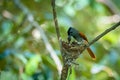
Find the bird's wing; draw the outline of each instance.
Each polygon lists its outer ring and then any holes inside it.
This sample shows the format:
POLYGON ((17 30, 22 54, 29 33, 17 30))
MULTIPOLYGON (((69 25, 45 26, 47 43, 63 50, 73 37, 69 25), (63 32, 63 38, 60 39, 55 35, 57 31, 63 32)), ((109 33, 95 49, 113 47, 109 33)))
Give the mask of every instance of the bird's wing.
POLYGON ((88 42, 88 40, 86 36, 81 32, 80 31, 80 36, 85 40, 88 42))

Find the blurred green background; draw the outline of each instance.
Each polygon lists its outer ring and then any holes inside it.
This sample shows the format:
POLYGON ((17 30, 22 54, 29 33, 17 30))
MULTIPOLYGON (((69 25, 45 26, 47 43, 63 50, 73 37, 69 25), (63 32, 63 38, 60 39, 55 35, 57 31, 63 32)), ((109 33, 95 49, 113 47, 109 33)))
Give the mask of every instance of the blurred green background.
MULTIPOLYGON (((51 0, 0 0, 0 80, 59 80, 60 76, 59 77, 58 67, 62 66, 60 65, 56 65, 54 57, 50 56, 52 52, 47 49, 51 49, 56 53, 53 55, 57 55, 58 60, 63 64, 59 46, 54 25, 52 9, 51 4, 51 0), (43 41, 47 40, 50 44, 51 48, 48 47, 50 46, 43 41), (43 34, 38 27, 41 27, 44 32, 43 34), (35 27, 36 24, 39 24, 39 26, 35 27), (43 40, 43 37, 47 37, 45 38, 43 40), (34 24, 35 21, 35 26, 34 24)), ((60 30, 61 36, 64 41, 67 41, 67 29, 71 26, 77 29, 82 32, 87 36, 89 41, 93 39, 98 35, 119 21, 120 21, 120 0, 56 0, 56 8, 58 21, 60 30)), ((96 55, 96 59, 94 62, 88 54, 87 51, 82 52, 84 53, 75 61, 80 65, 73 65, 72 68, 72 74, 66 79, 71 80, 120 80, 120 28, 118 27, 117 29, 111 32, 92 45, 91 48, 95 54, 96 55)))

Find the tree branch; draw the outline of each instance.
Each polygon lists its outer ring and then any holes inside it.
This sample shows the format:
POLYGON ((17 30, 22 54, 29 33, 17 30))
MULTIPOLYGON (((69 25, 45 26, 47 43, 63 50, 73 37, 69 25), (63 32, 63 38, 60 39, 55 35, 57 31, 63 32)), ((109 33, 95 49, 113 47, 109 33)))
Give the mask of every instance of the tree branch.
POLYGON ((60 37, 60 33, 58 25, 57 17, 55 7, 55 0, 51 0, 52 9, 53 13, 53 15, 55 26, 58 39, 59 41, 60 37))
POLYGON ((61 71, 62 65, 59 58, 56 54, 56 53, 53 48, 49 42, 47 37, 44 31, 41 27, 38 22, 34 20, 34 18, 32 14, 27 7, 23 5, 20 1, 21 0, 14 0, 14 3, 17 5, 15 6, 19 8, 25 13, 23 14, 27 15, 27 20, 31 23, 29 24, 34 25, 32 26, 39 30, 40 33, 42 37, 44 43, 46 47, 46 48, 50 54, 51 57, 54 61, 57 67, 58 72, 60 75, 61 71))
POLYGON ((117 7, 113 2, 112 0, 97 0, 97 1, 102 3, 108 7, 114 14, 120 14, 120 11, 118 7, 117 9, 117 7))
POLYGON ((62 69, 61 74, 60 80, 66 80, 68 72, 68 70, 70 67, 70 66, 68 63, 67 65, 68 60, 67 62, 68 58, 66 61, 65 56, 66 58, 65 54, 66 56, 66 50, 62 49, 65 48, 63 46, 64 40, 63 42, 60 38, 60 33, 58 25, 57 17, 55 7, 55 0, 51 0, 52 9, 53 13, 53 17, 56 31, 59 43, 60 47, 61 55, 62 53, 63 62, 64 64, 62 69))
POLYGON ((80 44, 76 43, 78 42, 73 42, 70 44, 67 42, 62 41, 62 48, 63 54, 62 52, 63 63, 64 63, 61 76, 61 80, 66 80, 68 72, 68 69, 70 69, 72 64, 74 64, 74 62, 84 50, 97 41, 105 35, 111 31, 117 28, 120 24, 120 22, 118 22, 118 23, 106 30, 94 39, 91 41, 89 45, 87 44, 85 43, 87 42, 83 42, 80 44))
POLYGON ((108 29, 104 31, 104 32, 99 35, 94 39, 90 42, 88 47, 97 41, 108 33, 113 30, 117 28, 120 24, 120 22, 117 23, 108 29))
POLYGON ((110 28, 106 30, 90 42, 89 45, 84 42, 80 44, 79 44, 75 42, 74 42, 70 44, 67 42, 60 40, 60 34, 58 24, 56 12, 55 7, 55 0, 51 0, 51 3, 53 12, 53 16, 56 30, 57 36, 60 44, 61 54, 62 52, 63 64, 64 62, 61 74, 61 76, 60 80, 66 80, 68 74, 68 70, 72 67, 71 66, 74 62, 84 50, 97 41, 105 35, 111 31, 117 28, 120 24, 120 22, 119 22, 110 28))

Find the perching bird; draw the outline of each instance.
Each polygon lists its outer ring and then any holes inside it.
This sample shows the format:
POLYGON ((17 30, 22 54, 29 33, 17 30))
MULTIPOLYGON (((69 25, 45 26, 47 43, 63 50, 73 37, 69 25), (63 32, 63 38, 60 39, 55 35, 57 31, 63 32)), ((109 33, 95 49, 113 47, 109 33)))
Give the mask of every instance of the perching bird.
MULTIPOLYGON (((68 42, 72 41, 71 40, 71 36, 72 37, 79 42, 83 41, 81 40, 86 40, 88 43, 88 40, 86 36, 85 35, 74 28, 71 27, 69 28, 67 34, 68 32, 68 42)), ((87 50, 90 56, 94 59, 95 59, 95 55, 94 54, 90 48, 87 48, 87 50)))

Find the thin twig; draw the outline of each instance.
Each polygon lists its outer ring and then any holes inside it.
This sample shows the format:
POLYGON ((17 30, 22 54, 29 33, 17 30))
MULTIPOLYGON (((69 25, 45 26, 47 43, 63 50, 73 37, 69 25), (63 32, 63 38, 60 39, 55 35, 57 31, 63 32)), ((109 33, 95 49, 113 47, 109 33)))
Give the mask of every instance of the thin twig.
POLYGON ((34 18, 32 14, 27 7, 23 5, 20 1, 21 0, 14 0, 14 2, 18 8, 19 8, 23 11, 26 16, 27 14, 27 18, 31 25, 32 25, 39 30, 39 31, 42 36, 43 41, 46 47, 46 48, 50 54, 50 55, 54 61, 57 67, 58 72, 60 75, 61 71, 62 65, 59 58, 58 57, 55 52, 48 40, 48 39, 44 31, 41 27, 38 22, 34 20, 34 18))
POLYGON ((104 36, 111 31, 117 28, 120 24, 120 22, 118 22, 118 23, 106 30, 94 39, 93 39, 88 46, 86 43, 86 46, 83 42, 81 45, 73 44, 72 43, 70 44, 66 42, 62 42, 63 48, 63 50, 61 50, 65 53, 62 53, 63 61, 64 63, 61 76, 61 80, 66 80, 68 72, 68 69, 71 68, 72 63, 71 65, 71 63, 75 61, 73 60, 76 60, 81 53, 87 48, 94 43, 104 36), (79 51, 79 52, 76 51, 80 50, 79 51), (73 49, 72 47, 73 45, 73 49))
MULTIPOLYGON (((54 22, 57 35, 60 47, 61 55, 62 53, 62 57, 64 60, 64 55, 63 57, 64 52, 62 47, 62 43, 63 43, 61 39, 60 40, 61 35, 60 37, 60 31, 59 30, 57 18, 55 6, 55 0, 51 0, 52 9, 53 13, 54 22)), ((65 65, 67 64, 63 61, 64 64, 62 69, 61 74, 60 80, 66 80, 68 72, 68 70, 70 66, 69 65, 65 65)))
POLYGON ((57 17, 55 7, 55 0, 52 0, 51 2, 53 13, 53 15, 55 26, 58 39, 59 41, 60 37, 60 33, 58 25, 57 17))
POLYGON ((106 5, 114 14, 120 14, 120 11, 116 4, 114 4, 112 0, 97 0, 97 1, 102 3, 106 5))
POLYGON ((60 76, 61 73, 62 65, 59 58, 58 57, 55 52, 48 40, 47 36, 46 36, 44 31, 41 27, 37 22, 33 21, 32 22, 30 21, 33 26, 37 28, 42 36, 44 44, 45 44, 47 50, 49 51, 52 58, 57 66, 58 72, 60 76))
POLYGON ((88 47, 97 41, 108 33, 113 30, 117 28, 120 24, 120 22, 117 23, 108 29, 106 30, 95 38, 90 42, 88 47))
MULTIPOLYGON (((66 80, 68 72, 69 67, 70 69, 71 64, 66 64, 68 63, 72 63, 70 62, 74 60, 72 59, 77 59, 77 57, 75 58, 71 56, 74 54, 71 54, 75 52, 73 51, 69 52, 68 51, 68 56, 67 54, 66 50, 67 52, 67 47, 66 49, 65 46, 63 46, 63 41, 61 41, 59 40, 60 38, 60 34, 58 25, 56 13, 55 6, 55 0, 51 0, 51 1, 53 12, 54 21, 57 35, 58 39, 61 44, 62 42, 62 47, 60 43, 60 45, 62 56, 64 65, 63 66, 62 72, 61 75, 61 79, 59 80, 66 80), (71 57, 70 59, 68 58, 71 57), (64 47, 65 49, 64 51, 64 47)), ((97 41, 105 35, 116 28, 120 25, 120 22, 117 23, 117 24, 106 30, 101 34, 91 41, 89 45, 80 50, 80 54, 79 53, 76 55, 80 55, 85 49, 97 41)), ((65 42, 66 46, 69 46, 69 45, 70 44, 66 43, 65 42)), ((68 50, 69 51, 69 47, 68 50)))
POLYGON ((64 65, 62 70, 61 79, 59 80, 66 80, 68 72, 68 71, 70 67, 69 65, 64 65))

